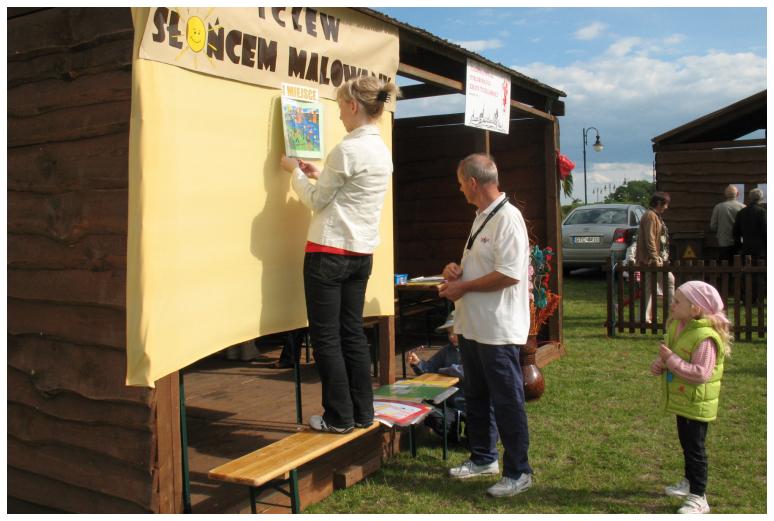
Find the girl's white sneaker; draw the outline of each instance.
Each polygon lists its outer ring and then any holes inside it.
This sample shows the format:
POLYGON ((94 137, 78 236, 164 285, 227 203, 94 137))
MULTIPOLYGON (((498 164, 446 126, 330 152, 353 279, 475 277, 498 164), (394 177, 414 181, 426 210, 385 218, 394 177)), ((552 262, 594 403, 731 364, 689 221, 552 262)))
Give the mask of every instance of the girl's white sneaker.
POLYGON ((686 498, 681 508, 676 512, 680 514, 705 514, 711 511, 706 499, 706 495, 699 496, 694 494, 689 493, 686 498))

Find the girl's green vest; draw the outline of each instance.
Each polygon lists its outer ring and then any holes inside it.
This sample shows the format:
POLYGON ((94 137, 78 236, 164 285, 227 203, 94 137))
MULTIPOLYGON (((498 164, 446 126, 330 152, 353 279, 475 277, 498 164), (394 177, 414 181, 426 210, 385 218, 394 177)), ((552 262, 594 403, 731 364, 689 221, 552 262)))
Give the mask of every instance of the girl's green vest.
POLYGON ((693 352, 702 341, 708 338, 712 339, 718 347, 716 355, 716 364, 708 382, 701 384, 690 384, 667 370, 662 375, 663 404, 666 411, 691 419, 708 422, 716 419, 723 371, 724 349, 722 339, 707 319, 690 320, 676 338, 675 332, 678 324, 676 320, 670 323, 667 333, 667 344, 671 350, 683 359, 690 362, 693 352))

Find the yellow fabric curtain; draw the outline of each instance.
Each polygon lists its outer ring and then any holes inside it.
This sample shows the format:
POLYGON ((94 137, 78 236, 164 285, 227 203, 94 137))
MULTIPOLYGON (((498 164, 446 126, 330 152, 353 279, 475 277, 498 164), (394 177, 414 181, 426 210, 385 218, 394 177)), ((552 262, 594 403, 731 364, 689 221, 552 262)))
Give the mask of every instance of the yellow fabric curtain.
MULTIPOLYGON (((279 158, 284 152, 280 100, 281 91, 190 71, 176 66, 136 58, 149 8, 132 8, 135 26, 129 166, 129 233, 127 259, 127 385, 153 386, 154 381, 224 348, 255 337, 306 326, 302 273, 303 253, 310 213, 298 200, 290 186, 289 175, 279 169, 279 158)), ((373 271, 366 297, 365 316, 393 315, 393 281, 392 190, 385 200, 380 229, 382 241, 375 254, 373 271)), ((321 99, 325 110, 324 137, 328 150, 345 135, 334 100, 321 99)), ((381 123, 382 137, 391 146, 391 119, 387 113, 381 123)))

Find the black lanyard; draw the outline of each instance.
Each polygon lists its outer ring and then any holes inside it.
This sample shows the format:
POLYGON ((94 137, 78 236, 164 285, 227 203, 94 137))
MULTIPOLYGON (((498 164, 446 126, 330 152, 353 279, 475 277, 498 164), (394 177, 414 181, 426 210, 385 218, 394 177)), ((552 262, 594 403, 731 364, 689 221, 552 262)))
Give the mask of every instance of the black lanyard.
POLYGON ((475 240, 479 234, 489 221, 506 202, 508 202, 508 197, 506 196, 489 214, 481 225, 475 233, 469 238, 466 249, 469 250, 471 249, 475 240))

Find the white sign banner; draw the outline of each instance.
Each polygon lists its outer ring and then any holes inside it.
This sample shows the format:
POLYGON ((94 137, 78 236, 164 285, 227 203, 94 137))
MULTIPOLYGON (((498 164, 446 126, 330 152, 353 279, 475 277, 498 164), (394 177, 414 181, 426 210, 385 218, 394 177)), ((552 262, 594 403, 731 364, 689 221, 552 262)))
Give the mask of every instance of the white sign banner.
POLYGON ((466 94, 465 125, 507 134, 509 130, 511 89, 510 78, 501 73, 472 60, 468 59, 466 81, 466 94))
MULTIPOLYGON (((254 84, 278 88, 284 83, 291 83, 319 90, 319 96, 336 100, 336 88, 352 77, 370 74, 393 82, 398 69, 399 47, 397 28, 347 8, 280 7, 230 8, 199 7, 185 8, 151 7, 140 50, 139 58, 157 61, 207 74, 254 84)), ((386 110, 395 111, 393 99, 386 110)))

